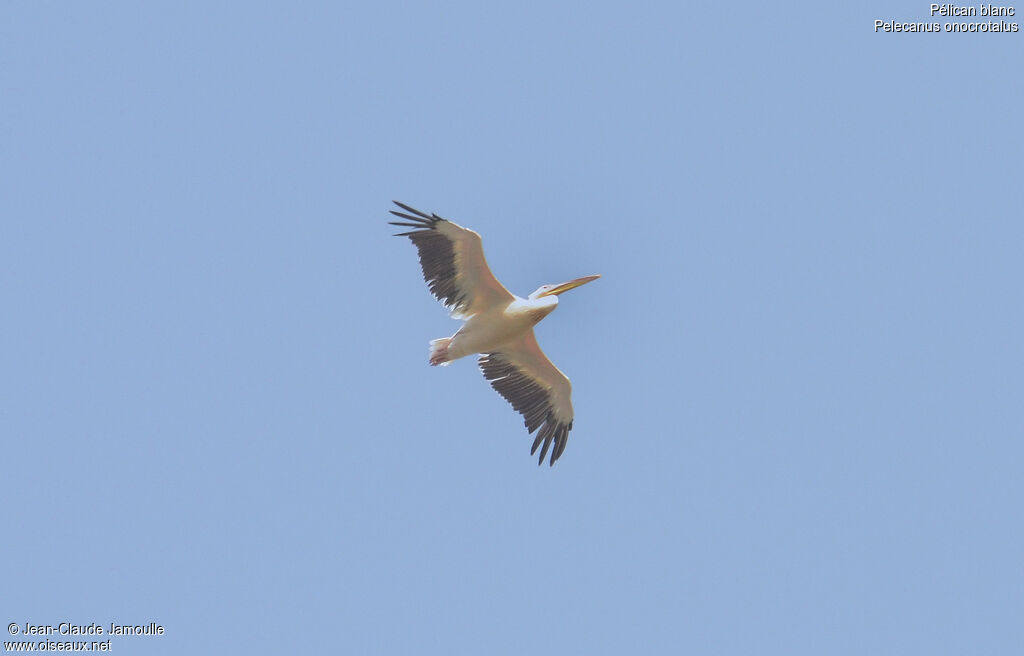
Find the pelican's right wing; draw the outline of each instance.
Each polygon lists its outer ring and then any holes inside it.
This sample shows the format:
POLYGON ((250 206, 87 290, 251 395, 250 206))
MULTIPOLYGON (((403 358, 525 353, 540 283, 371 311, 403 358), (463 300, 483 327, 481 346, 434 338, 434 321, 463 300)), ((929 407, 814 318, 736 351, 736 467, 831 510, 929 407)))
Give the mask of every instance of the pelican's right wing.
POLYGON ((392 214, 408 222, 390 222, 391 225, 415 228, 395 236, 408 236, 418 249, 424 279, 431 291, 451 312, 454 318, 466 318, 483 310, 513 301, 515 297, 494 277, 485 259, 480 235, 434 214, 429 215, 396 201, 392 201, 408 213, 391 210, 392 214))
POLYGON ((539 428, 531 450, 531 456, 543 442, 538 464, 542 463, 553 441, 555 447, 551 452, 550 466, 560 457, 566 447, 568 435, 573 423, 573 409, 571 401, 571 382, 546 356, 540 348, 531 329, 525 335, 496 351, 481 355, 479 365, 484 375, 495 389, 522 415, 529 433, 539 428))

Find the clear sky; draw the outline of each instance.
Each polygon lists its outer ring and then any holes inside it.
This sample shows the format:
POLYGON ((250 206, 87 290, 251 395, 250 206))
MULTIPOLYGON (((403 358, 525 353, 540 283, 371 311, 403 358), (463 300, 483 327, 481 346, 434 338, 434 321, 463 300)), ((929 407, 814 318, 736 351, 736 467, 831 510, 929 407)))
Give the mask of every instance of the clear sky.
POLYGON ((1021 209, 1024 34, 875 34, 874 19, 929 21, 927 2, 859 3, 625 3, 7 2, 0 9, 0 266, 4 536, 0 617, 5 623, 162 624, 166 636, 112 639, 116 653, 514 654, 1024 654, 1024 411, 1024 222, 1021 209), (442 369, 427 366, 427 342, 458 327, 425 289, 412 245, 385 224, 393 197, 480 231, 493 271, 514 293, 596 272, 602 279, 568 294, 536 331, 542 347, 574 381, 575 427, 555 467, 537 467, 520 417, 486 384, 471 358, 442 369))

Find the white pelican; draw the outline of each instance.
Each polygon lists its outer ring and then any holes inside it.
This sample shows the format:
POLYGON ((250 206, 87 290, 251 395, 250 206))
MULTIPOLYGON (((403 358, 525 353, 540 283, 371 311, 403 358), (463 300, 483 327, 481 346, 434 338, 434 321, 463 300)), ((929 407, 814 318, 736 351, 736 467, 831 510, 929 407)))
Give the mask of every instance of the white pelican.
POLYGON ((587 276, 557 285, 543 285, 525 299, 512 295, 492 274, 485 259, 480 235, 434 214, 428 215, 399 202, 392 201, 408 213, 391 210, 392 214, 407 221, 389 223, 414 229, 395 236, 408 236, 418 249, 424 278, 433 294, 451 311, 451 317, 466 321, 453 336, 430 341, 430 365, 445 365, 464 356, 480 353, 479 366, 487 380, 523 417, 529 434, 539 428, 531 450, 531 456, 543 442, 538 464, 542 463, 552 443, 550 465, 562 456, 573 421, 570 380, 543 354, 534 336, 532 327, 556 308, 559 294, 597 279, 599 275, 587 276))

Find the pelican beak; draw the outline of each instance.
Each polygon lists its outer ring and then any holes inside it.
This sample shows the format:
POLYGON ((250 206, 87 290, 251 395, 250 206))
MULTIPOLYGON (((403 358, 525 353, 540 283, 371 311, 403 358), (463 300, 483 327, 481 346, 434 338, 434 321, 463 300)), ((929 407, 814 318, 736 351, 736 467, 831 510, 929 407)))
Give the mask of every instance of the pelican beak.
POLYGON ((541 297, 551 295, 558 295, 562 293, 578 287, 601 277, 599 274, 578 278, 571 281, 560 284, 546 291, 537 297, 541 297))

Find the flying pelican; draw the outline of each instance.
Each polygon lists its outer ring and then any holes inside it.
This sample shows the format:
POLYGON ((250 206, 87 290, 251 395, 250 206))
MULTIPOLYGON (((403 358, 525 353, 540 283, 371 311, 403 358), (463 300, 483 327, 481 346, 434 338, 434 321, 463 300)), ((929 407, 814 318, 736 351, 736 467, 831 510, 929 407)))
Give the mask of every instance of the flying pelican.
POLYGON ((538 464, 542 464, 552 442, 550 466, 563 454, 573 422, 570 381, 545 355, 534 338, 533 327, 557 307, 559 294, 597 279, 600 275, 590 275, 556 285, 543 285, 524 299, 511 294, 492 274, 485 259, 479 234, 434 214, 429 215, 397 201, 392 201, 408 213, 391 210, 391 214, 406 220, 389 224, 414 229, 394 236, 408 236, 418 250, 424 278, 430 290, 451 312, 451 317, 466 321, 453 336, 431 340, 429 364, 444 366, 457 359, 473 354, 481 354, 478 363, 483 374, 495 390, 523 415, 528 434, 538 430, 531 451, 531 456, 543 442, 538 464))

